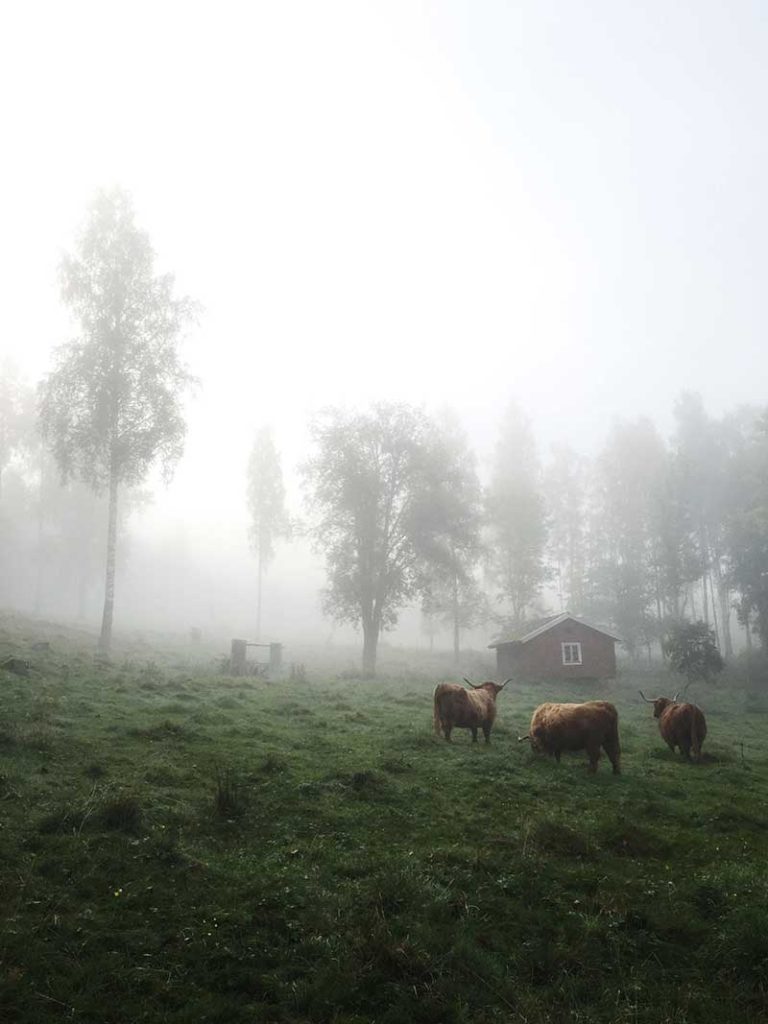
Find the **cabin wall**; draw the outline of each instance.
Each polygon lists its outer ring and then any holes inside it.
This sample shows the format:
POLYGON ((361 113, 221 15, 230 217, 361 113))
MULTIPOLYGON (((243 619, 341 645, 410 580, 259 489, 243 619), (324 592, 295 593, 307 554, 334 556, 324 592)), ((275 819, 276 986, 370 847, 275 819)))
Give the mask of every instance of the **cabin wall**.
POLYGON ((557 625, 524 644, 514 643, 501 645, 497 649, 497 668, 499 677, 505 678, 510 677, 562 679, 616 678, 615 641, 604 634, 575 622, 565 622, 557 625), (577 642, 581 643, 582 665, 563 665, 562 660, 562 642, 577 642))

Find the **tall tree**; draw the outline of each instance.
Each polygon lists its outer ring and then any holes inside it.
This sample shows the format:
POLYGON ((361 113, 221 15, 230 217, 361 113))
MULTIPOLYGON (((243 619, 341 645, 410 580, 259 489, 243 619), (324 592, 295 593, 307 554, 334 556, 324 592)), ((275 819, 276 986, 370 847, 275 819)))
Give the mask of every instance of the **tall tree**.
POLYGON ((315 419, 311 429, 317 452, 303 469, 314 517, 314 537, 325 552, 328 576, 324 607, 338 621, 363 626, 363 674, 370 677, 375 674, 378 641, 382 631, 395 626, 399 609, 426 588, 426 554, 432 532, 429 523, 442 521, 441 503, 450 469, 445 463, 444 450, 437 441, 433 425, 423 413, 406 405, 382 402, 366 413, 331 409, 315 419))
POLYGON ((180 398, 192 379, 179 359, 177 344, 185 326, 194 318, 195 306, 188 298, 173 298, 174 277, 154 273, 154 253, 147 234, 136 226, 131 198, 120 189, 99 194, 90 207, 87 222, 73 254, 65 256, 61 266, 62 296, 79 325, 80 336, 57 349, 55 367, 41 386, 41 420, 44 437, 51 446, 64 479, 77 476, 98 492, 106 489, 109 495, 104 608, 99 646, 106 653, 110 648, 113 624, 119 488, 138 484, 157 461, 168 478, 182 453, 185 428, 180 398))
POLYGON ((768 649, 768 413, 755 420, 733 468, 734 488, 738 488, 738 502, 734 504, 725 524, 726 580, 740 595, 736 604, 739 621, 746 628, 749 647, 752 622, 764 649, 768 649))
POLYGON ((545 470, 543 488, 549 525, 548 550, 556 574, 561 611, 583 612, 585 599, 584 588, 586 569, 585 537, 587 510, 587 469, 585 460, 566 445, 559 445, 553 448, 551 460, 545 470))
POLYGON ((276 538, 289 535, 290 525, 285 506, 285 490, 280 460, 270 429, 265 426, 259 430, 250 454, 247 473, 247 502, 250 519, 249 528, 250 541, 257 558, 257 576, 258 580, 256 622, 256 639, 260 641, 262 614, 262 585, 263 575, 274 556, 274 545, 276 538))
POLYGON ((658 622, 665 630, 668 624, 677 623, 684 613, 687 591, 691 584, 701 576, 702 567, 696 540, 692 511, 687 504, 679 457, 673 452, 665 452, 664 459, 650 495, 649 523, 650 535, 649 566, 652 578, 653 598, 655 603, 658 622))
POLYGON ((425 521, 419 533, 426 562, 426 588, 422 611, 450 626, 453 638, 454 662, 459 663, 462 631, 476 625, 485 615, 485 598, 478 585, 475 570, 482 551, 480 538, 481 518, 481 490, 476 468, 476 459, 466 436, 454 414, 446 411, 438 422, 436 440, 436 462, 442 469, 442 478, 435 483, 440 495, 431 507, 423 507, 425 521))
POLYGON ((14 365, 7 358, 0 362, 0 501, 2 497, 3 473, 17 454, 29 443, 33 433, 34 413, 33 392, 23 384, 14 365))
POLYGON ((653 570, 654 512, 666 464, 666 455, 663 443, 652 423, 645 418, 632 422, 615 422, 598 462, 592 533, 597 542, 590 566, 590 612, 614 624, 631 652, 660 638, 660 624, 654 612, 655 580, 653 570))
POLYGON ((700 395, 693 393, 682 393, 675 406, 676 429, 674 443, 700 564, 700 594, 704 621, 713 624, 716 635, 722 637, 722 647, 727 658, 732 652, 730 625, 731 604, 728 579, 724 569, 726 544, 724 526, 734 508, 735 494, 731 486, 731 464, 741 445, 739 417, 731 417, 724 421, 716 421, 707 414, 700 395))
POLYGON ((510 610, 510 625, 516 629, 525 621, 526 615, 550 575, 544 559, 547 536, 547 523, 544 501, 541 489, 540 468, 532 431, 529 423, 516 406, 512 405, 507 410, 496 447, 492 480, 486 496, 486 513, 489 530, 488 557, 489 577, 496 584, 498 600, 507 604, 510 610))

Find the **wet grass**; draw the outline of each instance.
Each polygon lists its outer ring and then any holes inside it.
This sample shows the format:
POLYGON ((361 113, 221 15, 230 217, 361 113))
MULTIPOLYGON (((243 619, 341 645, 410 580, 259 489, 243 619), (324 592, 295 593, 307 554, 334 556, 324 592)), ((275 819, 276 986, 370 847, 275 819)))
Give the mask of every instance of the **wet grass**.
POLYGON ((70 1020, 103 1024, 133 1022, 474 1022, 627 1022, 737 1022, 768 1020, 768 715, 741 692, 703 693, 710 727, 703 764, 686 764, 664 747, 631 677, 588 694, 553 686, 508 688, 500 699, 498 725, 489 748, 459 731, 450 746, 432 736, 429 677, 372 682, 308 677, 300 683, 247 683, 201 672, 148 646, 142 659, 96 667, 78 638, 36 654, 29 679, 0 674, 0 1020, 28 1024, 70 1020), (565 757, 559 766, 515 742, 540 699, 613 698, 621 711, 623 775, 613 778, 606 760, 591 777, 582 756, 565 757))

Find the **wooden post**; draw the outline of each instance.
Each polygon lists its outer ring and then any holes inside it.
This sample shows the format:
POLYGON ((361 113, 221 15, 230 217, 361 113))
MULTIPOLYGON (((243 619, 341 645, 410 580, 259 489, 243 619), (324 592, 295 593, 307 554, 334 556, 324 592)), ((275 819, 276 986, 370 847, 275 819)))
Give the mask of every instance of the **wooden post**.
POLYGON ((241 639, 232 639, 231 644, 230 674, 234 676, 246 675, 246 650, 247 648, 246 641, 241 639))
POLYGON ((270 678, 274 679, 281 674, 282 658, 282 643, 270 643, 269 648, 269 670, 270 678))

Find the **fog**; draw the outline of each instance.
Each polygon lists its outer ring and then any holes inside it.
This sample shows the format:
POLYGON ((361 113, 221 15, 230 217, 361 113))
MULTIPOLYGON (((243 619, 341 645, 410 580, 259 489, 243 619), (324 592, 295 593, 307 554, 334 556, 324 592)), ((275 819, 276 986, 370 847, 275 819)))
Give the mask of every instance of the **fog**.
MULTIPOLYGON (((257 576, 248 538, 245 471, 257 429, 269 424, 281 457, 290 515, 311 519, 298 471, 310 455, 309 420, 328 405, 365 408, 380 400, 409 402, 433 414, 455 409, 477 456, 481 483, 491 480, 494 446, 510 402, 529 417, 543 464, 560 442, 591 458, 600 454, 617 419, 651 418, 664 439, 673 433, 675 404, 682 391, 698 393, 712 418, 766 402, 763 382, 767 146, 761 103, 768 90, 766 11, 759 3, 309 3, 72 3, 18 5, 4 12, 0 54, 5 159, 0 170, 0 352, 31 387, 51 370, 53 349, 77 333, 58 291, 61 254, 72 249, 88 204, 99 189, 120 185, 132 194, 138 223, 149 235, 161 269, 204 308, 180 349, 198 383, 184 403, 188 429, 184 454, 169 485, 154 470, 144 486, 153 496, 122 523, 116 590, 116 626, 186 630, 194 626, 227 637, 252 633, 257 576)), ((318 594, 326 581, 323 556, 300 534, 279 542, 264 578, 263 636, 286 641, 353 643, 359 634, 322 615, 318 594)), ((28 562, 6 559, 4 601, 39 613, 74 619, 77 609, 61 580, 49 579, 38 596, 28 562)), ((417 605, 403 611, 393 641, 427 646, 417 605)), ((104 570, 97 565, 80 610, 95 626, 102 611, 104 570)), ((538 612, 560 611, 562 602, 550 583, 536 604, 538 612)), ((493 631, 488 625, 468 631, 466 642, 483 647, 493 631)), ((449 630, 435 641, 449 647, 449 630)))

